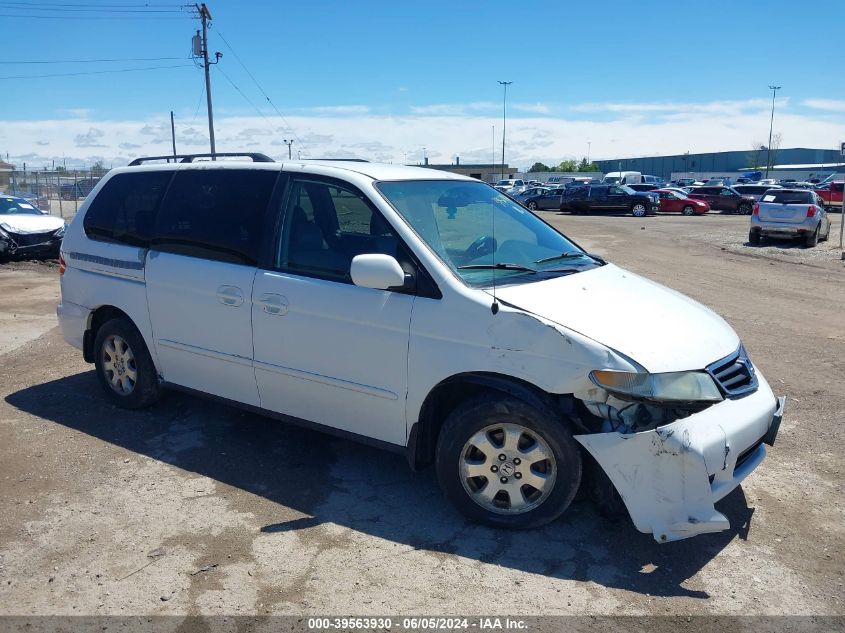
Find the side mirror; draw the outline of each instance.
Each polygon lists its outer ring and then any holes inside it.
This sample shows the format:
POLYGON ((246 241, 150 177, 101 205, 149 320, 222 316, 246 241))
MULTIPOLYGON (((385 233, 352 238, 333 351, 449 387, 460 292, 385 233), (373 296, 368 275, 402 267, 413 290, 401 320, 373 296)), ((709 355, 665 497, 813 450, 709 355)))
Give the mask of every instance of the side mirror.
POLYGON ((362 254, 354 257, 351 263, 350 273, 353 283, 357 286, 367 288, 382 290, 393 288, 400 288, 405 285, 406 275, 396 259, 391 256, 383 254, 362 254))

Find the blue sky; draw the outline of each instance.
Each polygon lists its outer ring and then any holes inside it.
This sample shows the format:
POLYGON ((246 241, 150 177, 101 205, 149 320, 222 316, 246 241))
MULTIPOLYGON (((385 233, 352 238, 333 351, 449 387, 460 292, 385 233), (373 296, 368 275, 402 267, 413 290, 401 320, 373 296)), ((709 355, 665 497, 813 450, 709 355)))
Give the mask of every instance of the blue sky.
MULTIPOLYGON (((845 31, 845 1, 821 0, 811 5, 783 0, 693 3, 659 1, 586 3, 558 2, 323 0, 269 2, 212 0, 211 50, 224 53, 220 65, 212 70, 218 150, 256 149, 278 156, 288 153, 282 138, 295 138, 294 149, 303 156, 352 155, 380 160, 416 161, 425 153, 436 162, 493 160, 494 139, 501 143, 501 80, 513 81, 508 93, 508 160, 513 163, 556 162, 590 153, 593 158, 748 148, 768 135, 771 82, 781 85, 774 125, 785 146, 835 147, 845 136, 845 31), (269 104, 244 65, 276 106, 269 104)), ((174 1, 152 0, 138 13, 143 0, 25 0, 0 2, 0 19, 6 27, 0 75, 6 98, 0 100, 0 152, 37 165, 61 156, 75 163, 101 159, 118 164, 139 153, 169 151, 169 110, 176 111, 179 150, 200 151, 208 146, 202 73, 188 58, 190 38, 198 23, 174 1), (150 61, 81 62, 98 59, 150 61), (72 60, 66 63, 15 63, 72 60), (155 66, 178 67, 130 71, 155 66)))

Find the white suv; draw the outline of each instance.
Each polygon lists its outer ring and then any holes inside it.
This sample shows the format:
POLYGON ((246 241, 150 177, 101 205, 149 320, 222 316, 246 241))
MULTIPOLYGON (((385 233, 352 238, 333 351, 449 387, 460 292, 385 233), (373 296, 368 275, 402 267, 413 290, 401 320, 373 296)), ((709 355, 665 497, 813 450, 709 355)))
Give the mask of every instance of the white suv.
POLYGON ((205 393, 283 420, 308 424, 406 453, 413 469, 434 463, 443 492, 465 515, 493 526, 528 528, 553 520, 568 507, 585 476, 607 510, 627 508, 636 527, 663 542, 728 528, 728 520, 713 507, 760 463, 778 431, 784 405, 751 364, 736 334, 720 317, 690 299, 590 255, 532 213, 485 183, 440 171, 360 162, 267 162, 258 154, 255 161, 142 164, 112 170, 94 189, 67 230, 62 247, 60 321, 65 338, 91 362, 107 396, 120 407, 150 406, 165 386, 205 393))

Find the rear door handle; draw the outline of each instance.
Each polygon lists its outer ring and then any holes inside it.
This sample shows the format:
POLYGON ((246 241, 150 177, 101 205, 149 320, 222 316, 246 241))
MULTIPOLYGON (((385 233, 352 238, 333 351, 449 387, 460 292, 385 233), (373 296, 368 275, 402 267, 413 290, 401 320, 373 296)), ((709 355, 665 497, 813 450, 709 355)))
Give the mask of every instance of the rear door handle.
POLYGON ((222 285, 217 288, 217 299, 223 304, 228 306, 237 307, 244 303, 244 298, 243 293, 240 288, 234 286, 222 285))
POLYGON ((289 305, 288 299, 284 296, 273 293, 264 293, 259 297, 258 302, 262 307, 264 312, 273 315, 281 316, 287 313, 289 305))

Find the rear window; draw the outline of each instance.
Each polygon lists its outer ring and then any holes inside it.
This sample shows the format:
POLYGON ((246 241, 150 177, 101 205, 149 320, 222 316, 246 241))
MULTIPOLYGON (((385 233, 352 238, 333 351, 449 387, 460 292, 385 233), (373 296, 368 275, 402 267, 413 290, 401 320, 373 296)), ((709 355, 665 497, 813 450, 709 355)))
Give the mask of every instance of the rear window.
POLYGON ((257 263, 263 236, 264 221, 272 191, 279 175, 279 171, 224 169, 187 170, 176 174, 157 219, 152 244, 160 251, 253 266, 257 263))
POLYGON ((815 203, 815 197, 811 192, 787 191, 770 190, 763 198, 763 201, 779 204, 811 204, 815 203))
POLYGON ((173 171, 150 171, 146 172, 118 174, 110 178, 91 203, 85 216, 83 226, 86 235, 91 239, 142 247, 148 247, 157 208, 172 176, 173 171))

